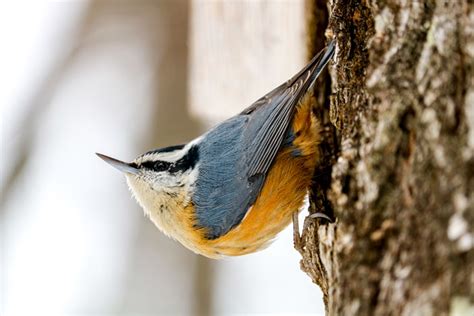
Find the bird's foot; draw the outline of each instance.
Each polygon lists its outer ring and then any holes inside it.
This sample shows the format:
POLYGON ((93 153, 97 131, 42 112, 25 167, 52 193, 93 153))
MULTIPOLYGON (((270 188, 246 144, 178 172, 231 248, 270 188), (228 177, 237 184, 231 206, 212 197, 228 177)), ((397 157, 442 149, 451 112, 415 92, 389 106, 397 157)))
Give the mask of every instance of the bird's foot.
POLYGON ((292 216, 293 224, 293 235, 294 247, 299 253, 303 254, 306 243, 306 239, 305 237, 309 224, 315 219, 322 219, 326 220, 331 223, 335 221, 325 214, 320 212, 314 213, 306 217, 304 221, 303 226, 302 232, 300 235, 299 229, 299 225, 298 212, 294 212, 292 216))
POLYGON ((323 213, 319 212, 316 213, 314 213, 308 216, 308 218, 314 219, 321 218, 319 219, 324 219, 332 223, 335 221, 332 219, 327 215, 323 213))

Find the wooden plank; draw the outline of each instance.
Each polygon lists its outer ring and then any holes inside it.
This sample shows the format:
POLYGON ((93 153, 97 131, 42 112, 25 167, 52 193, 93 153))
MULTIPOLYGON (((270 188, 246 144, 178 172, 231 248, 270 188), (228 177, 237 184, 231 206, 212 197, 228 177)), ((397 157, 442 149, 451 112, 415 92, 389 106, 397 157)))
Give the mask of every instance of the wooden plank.
POLYGON ((196 0, 192 2, 190 29, 190 47, 189 64, 190 68, 189 85, 190 106, 192 114, 204 119, 214 121, 224 119, 238 112, 276 86, 291 77, 304 63, 305 57, 304 42, 305 38, 304 11, 304 0, 268 1, 218 1, 196 0))

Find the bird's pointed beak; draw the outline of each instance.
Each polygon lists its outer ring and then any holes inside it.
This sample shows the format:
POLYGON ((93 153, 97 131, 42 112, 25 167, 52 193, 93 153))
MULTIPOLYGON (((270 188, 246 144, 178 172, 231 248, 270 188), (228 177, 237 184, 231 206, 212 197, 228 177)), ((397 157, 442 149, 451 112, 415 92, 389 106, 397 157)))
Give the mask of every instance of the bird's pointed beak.
POLYGON ((109 164, 120 171, 125 173, 137 175, 139 171, 136 167, 129 163, 124 162, 110 157, 99 153, 96 153, 96 155, 109 164))

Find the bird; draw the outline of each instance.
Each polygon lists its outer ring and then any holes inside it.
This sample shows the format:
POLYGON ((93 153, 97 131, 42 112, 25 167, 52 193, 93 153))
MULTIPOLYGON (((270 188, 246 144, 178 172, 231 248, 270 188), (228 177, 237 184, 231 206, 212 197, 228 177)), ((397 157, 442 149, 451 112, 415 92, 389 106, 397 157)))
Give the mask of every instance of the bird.
POLYGON ((228 119, 186 144, 171 146, 145 152, 131 162, 126 162, 98 153, 100 158, 123 173, 133 195, 153 223, 165 234, 196 253, 214 259, 248 254, 266 248, 283 229, 289 225, 302 207, 318 161, 321 126, 312 110, 313 98, 312 87, 320 74, 334 55, 335 43, 334 39, 294 76, 259 99, 240 113, 228 119))

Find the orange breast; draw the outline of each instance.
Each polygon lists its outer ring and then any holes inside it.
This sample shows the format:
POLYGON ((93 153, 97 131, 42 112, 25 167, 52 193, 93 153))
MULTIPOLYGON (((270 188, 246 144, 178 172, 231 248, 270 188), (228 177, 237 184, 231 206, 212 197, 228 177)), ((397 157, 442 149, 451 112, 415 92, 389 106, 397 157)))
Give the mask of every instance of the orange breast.
POLYGON ((310 186, 312 177, 317 160, 318 153, 317 144, 319 140, 319 125, 311 111, 309 96, 303 102, 295 114, 292 125, 295 136, 292 147, 285 147, 277 155, 276 159, 269 172, 262 190, 255 203, 247 213, 241 223, 225 235, 213 240, 209 240, 203 237, 203 232, 196 232, 189 236, 193 250, 209 257, 232 256, 247 254, 261 249, 291 222, 292 214, 301 208, 308 188, 310 186), (295 155, 296 151, 300 155, 295 155))

